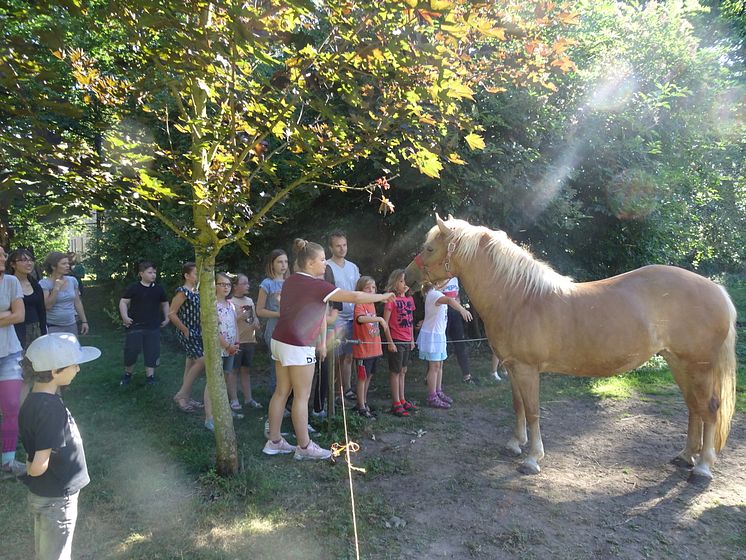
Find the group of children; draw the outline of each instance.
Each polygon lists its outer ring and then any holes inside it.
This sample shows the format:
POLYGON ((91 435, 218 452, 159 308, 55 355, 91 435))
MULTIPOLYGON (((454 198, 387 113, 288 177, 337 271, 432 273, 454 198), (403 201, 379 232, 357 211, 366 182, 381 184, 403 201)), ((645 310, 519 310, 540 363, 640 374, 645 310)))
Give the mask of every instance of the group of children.
MULTIPOLYGON (((392 402, 391 413, 400 417, 407 417, 418 408, 405 398, 405 381, 410 355, 415 348, 414 327, 415 304, 406 282, 404 269, 397 269, 390 274, 385 290, 395 293, 395 298, 385 304, 382 317, 376 316, 375 308, 371 304, 355 305, 353 335, 354 339, 353 356, 357 361, 358 380, 356 413, 369 418, 373 417, 367 398, 371 377, 375 371, 377 359, 383 355, 380 329, 384 333, 388 355, 389 380, 392 402)), ((426 284, 422 287, 425 300, 425 315, 416 342, 420 358, 428 362, 427 378, 428 394, 426 404, 432 408, 449 409, 453 401, 442 389, 443 361, 447 358, 446 345, 446 309, 450 306, 457 310, 465 321, 470 321, 473 317, 456 299, 444 295, 440 290, 445 282, 436 285, 426 284)), ((369 276, 362 276, 359 280, 356 289, 363 292, 376 293, 375 280, 369 276)))

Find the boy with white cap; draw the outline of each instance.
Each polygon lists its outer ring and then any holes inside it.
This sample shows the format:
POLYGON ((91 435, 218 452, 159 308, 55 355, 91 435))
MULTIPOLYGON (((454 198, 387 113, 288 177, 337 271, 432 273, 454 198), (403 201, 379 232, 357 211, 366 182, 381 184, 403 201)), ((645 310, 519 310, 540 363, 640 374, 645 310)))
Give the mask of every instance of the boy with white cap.
POLYGON ((81 347, 75 335, 68 333, 52 333, 36 339, 29 345, 24 359, 33 369, 34 386, 21 408, 19 416, 20 436, 27 453, 27 475, 23 480, 29 490, 29 504, 34 520, 36 558, 40 560, 55 559, 70 559, 73 535, 77 516, 77 504, 79 491, 90 482, 86 464, 82 440, 76 424, 58 392, 59 388, 70 384, 80 369, 79 365, 100 357, 100 350, 93 347, 81 347))

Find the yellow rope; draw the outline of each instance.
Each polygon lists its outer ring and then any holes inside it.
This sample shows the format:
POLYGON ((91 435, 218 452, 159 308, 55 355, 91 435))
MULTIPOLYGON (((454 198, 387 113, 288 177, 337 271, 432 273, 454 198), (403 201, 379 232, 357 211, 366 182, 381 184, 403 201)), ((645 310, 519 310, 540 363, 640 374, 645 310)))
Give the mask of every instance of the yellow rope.
MULTIPOLYGON (((356 518, 356 510, 352 472, 354 470, 365 472, 365 470, 357 467, 353 467, 350 458, 350 453, 359 451, 360 447, 358 443, 349 441, 346 411, 344 397, 344 392, 340 378, 340 390, 342 405, 341 405, 344 429, 345 437, 345 445, 334 443, 331 448, 333 454, 332 459, 333 460, 344 452, 348 468, 348 478, 350 491, 352 515, 356 560, 360 559, 359 543, 356 518)), ((334 369, 332 365, 331 371, 331 375, 334 375, 334 369)))

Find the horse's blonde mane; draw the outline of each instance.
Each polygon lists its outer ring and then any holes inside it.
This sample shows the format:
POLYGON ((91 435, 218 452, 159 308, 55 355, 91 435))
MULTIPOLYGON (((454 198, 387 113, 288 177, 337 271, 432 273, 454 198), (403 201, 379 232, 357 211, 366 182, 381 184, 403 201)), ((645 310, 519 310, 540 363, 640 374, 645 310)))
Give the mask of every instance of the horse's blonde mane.
MULTIPOLYGON (((465 265, 477 266, 483 269, 483 273, 491 275, 492 279, 522 291, 524 296, 555 294, 568 294, 573 283, 571 278, 560 275, 545 263, 534 258, 532 254, 511 241, 503 231, 494 231, 482 226, 474 226, 463 220, 449 219, 446 223, 447 227, 452 230, 455 247, 453 255, 465 265), (476 262, 475 258, 481 246, 488 263, 476 262)), ((428 241, 435 237, 440 231, 436 225, 428 237, 428 241)))

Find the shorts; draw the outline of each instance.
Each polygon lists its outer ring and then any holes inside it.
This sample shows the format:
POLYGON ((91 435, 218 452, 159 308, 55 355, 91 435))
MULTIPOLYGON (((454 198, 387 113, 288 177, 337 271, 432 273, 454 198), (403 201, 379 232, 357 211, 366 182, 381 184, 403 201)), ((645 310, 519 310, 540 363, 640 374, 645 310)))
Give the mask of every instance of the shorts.
POLYGON ((419 355, 420 359, 433 362, 444 361, 447 357, 447 352, 443 351, 444 352, 427 352, 419 351, 419 355))
POLYGON ((154 368, 159 365, 160 349, 160 328, 149 329, 127 328, 124 349, 124 363, 125 367, 133 366, 136 362, 141 351, 143 352, 144 362, 145 367, 150 368, 154 368))
POLYGON ((252 367, 256 346, 255 341, 250 343, 241 343, 240 345, 239 352, 235 355, 234 366, 235 368, 246 367, 252 367))
POLYGON ((234 368, 234 364, 236 355, 229 356, 222 356, 223 371, 226 373, 232 372, 234 368))
POLYGON ((22 356, 22 352, 16 352, 0 358, 0 381, 23 380, 23 374, 21 364, 22 356))
POLYGON ((337 356, 352 354, 352 343, 346 341, 353 339, 353 321, 351 320, 338 319, 334 326, 335 334, 335 339, 340 342, 338 346, 335 345, 334 355, 337 356))
POLYGON ((401 373, 403 369, 407 368, 410 357, 411 351, 410 347, 412 343, 400 341, 395 341, 397 348, 397 352, 388 352, 388 361, 389 371, 393 373, 401 373))
MULTIPOLYGON (((357 359, 355 360, 356 364, 356 371, 359 371, 360 367, 364 368, 366 378, 369 378, 374 375, 377 363, 379 357, 370 357, 372 358, 357 359)), ((357 378, 360 378, 359 374, 357 378)))
POLYGON ((282 366, 301 366, 312 365, 316 363, 316 348, 312 346, 296 346, 288 344, 272 339, 271 342, 271 350, 272 360, 279 361, 282 366))

